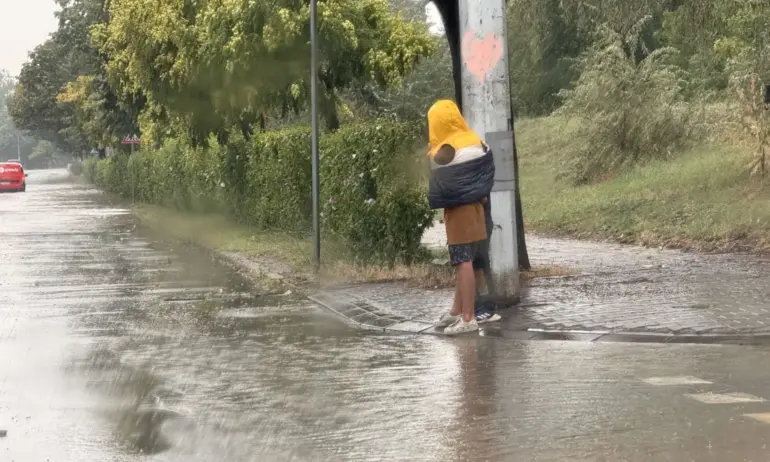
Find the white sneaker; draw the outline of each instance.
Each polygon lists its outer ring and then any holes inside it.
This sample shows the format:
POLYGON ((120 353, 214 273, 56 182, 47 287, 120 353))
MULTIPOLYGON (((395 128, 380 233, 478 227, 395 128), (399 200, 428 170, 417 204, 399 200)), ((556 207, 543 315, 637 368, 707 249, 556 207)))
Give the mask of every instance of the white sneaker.
POLYGON ((444 330, 444 334, 449 336, 456 335, 478 331, 479 327, 477 322, 474 318, 469 322, 465 322, 461 317, 450 326, 449 326, 444 330))
POLYGON ((461 316, 455 316, 450 314, 450 312, 445 312, 440 318, 437 324, 440 327, 445 327, 449 326, 453 324, 459 319, 461 319, 461 316))

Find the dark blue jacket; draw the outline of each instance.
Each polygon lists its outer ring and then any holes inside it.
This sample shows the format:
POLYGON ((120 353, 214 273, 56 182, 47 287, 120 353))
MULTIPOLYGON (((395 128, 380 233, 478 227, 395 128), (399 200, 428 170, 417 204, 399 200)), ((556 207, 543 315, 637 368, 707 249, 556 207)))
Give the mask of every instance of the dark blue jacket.
POLYGON ((432 169, 429 182, 428 197, 429 204, 432 209, 448 208, 480 202, 490 194, 494 183, 495 169, 492 151, 488 150, 483 156, 464 163, 452 164, 432 169))

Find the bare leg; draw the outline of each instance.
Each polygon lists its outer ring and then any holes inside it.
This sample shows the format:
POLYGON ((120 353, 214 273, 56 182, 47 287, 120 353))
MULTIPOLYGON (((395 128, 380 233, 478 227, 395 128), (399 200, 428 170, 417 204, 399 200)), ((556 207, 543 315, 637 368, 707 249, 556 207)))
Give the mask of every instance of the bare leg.
POLYGON ((477 292, 481 295, 485 295, 487 288, 486 283, 485 274, 483 269, 475 269, 474 272, 477 292))
MULTIPOLYGON (((474 270, 471 262, 466 262, 457 266, 457 290, 460 296, 460 301, 463 319, 466 323, 472 321, 475 317, 475 302, 476 288, 474 270)), ((458 294, 456 292, 456 299, 458 294)))
POLYGON ((461 294, 459 274, 459 266, 458 268, 458 272, 456 284, 455 294, 453 299, 453 303, 452 307, 450 311, 450 315, 454 316, 458 316, 462 313, 461 298, 461 294))

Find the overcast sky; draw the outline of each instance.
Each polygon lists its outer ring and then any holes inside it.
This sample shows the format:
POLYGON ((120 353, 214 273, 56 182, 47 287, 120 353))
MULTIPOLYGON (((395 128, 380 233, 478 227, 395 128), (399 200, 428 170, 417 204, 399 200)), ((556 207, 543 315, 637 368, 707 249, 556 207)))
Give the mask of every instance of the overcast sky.
POLYGON ((56 29, 58 23, 54 17, 56 6, 53 0, 0 0, 0 68, 5 69, 13 75, 18 75, 22 65, 27 59, 27 53, 48 38, 48 35, 56 29))
MULTIPOLYGON (((426 9, 427 16, 428 18, 428 22, 431 26, 431 32, 438 33, 443 33, 443 26, 440 15, 437 9, 433 3, 429 3, 426 9)), ((1 1, 11 1, 9 0, 0 0, 1 1)))
MULTIPOLYGON (((27 53, 46 40, 49 34, 56 29, 57 23, 54 14, 56 7, 54 0, 0 0, 0 53, 0 69, 5 69, 12 75, 18 75, 22 65, 27 59, 27 53)), ((437 26, 440 22, 440 18, 434 6, 431 4, 427 7, 429 22, 433 25, 432 30, 436 31, 437 26)))

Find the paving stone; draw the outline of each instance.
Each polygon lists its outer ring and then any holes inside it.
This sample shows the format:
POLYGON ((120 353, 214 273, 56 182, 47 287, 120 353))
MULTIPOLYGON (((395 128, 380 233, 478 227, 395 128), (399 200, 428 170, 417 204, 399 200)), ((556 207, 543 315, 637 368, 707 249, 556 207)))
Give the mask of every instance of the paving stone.
MULTIPOLYGON (((502 328, 519 332, 534 328, 556 331, 604 331, 626 335, 633 333, 659 334, 664 339, 675 336, 719 335, 732 336, 740 343, 745 343, 747 336, 770 336, 770 262, 757 256, 740 254, 708 255, 559 239, 547 239, 528 235, 528 247, 533 266, 566 266, 577 273, 568 277, 537 279, 522 287, 520 309, 505 311, 502 328)), ((433 322, 451 306, 453 289, 421 290, 399 282, 350 286, 317 295, 337 312, 362 313, 357 308, 377 317, 390 319, 380 324, 399 320, 433 322)), ((442 228, 431 228, 423 241, 428 245, 442 245, 442 228)), ((608 342, 613 336, 595 340, 608 342)))

